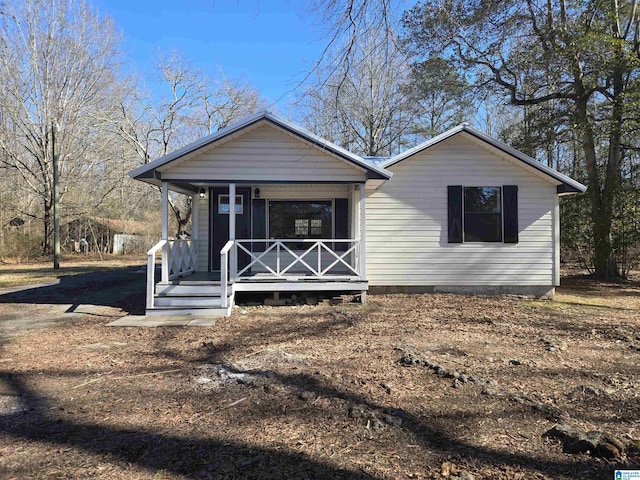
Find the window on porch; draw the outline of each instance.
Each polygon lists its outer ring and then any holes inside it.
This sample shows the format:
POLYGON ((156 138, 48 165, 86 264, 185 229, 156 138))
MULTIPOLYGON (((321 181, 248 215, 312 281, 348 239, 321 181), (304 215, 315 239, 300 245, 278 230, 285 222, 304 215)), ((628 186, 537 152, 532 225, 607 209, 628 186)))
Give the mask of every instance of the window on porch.
POLYGON ((315 239, 332 239, 332 201, 269 201, 269 237, 279 239, 296 239, 300 238, 315 239))

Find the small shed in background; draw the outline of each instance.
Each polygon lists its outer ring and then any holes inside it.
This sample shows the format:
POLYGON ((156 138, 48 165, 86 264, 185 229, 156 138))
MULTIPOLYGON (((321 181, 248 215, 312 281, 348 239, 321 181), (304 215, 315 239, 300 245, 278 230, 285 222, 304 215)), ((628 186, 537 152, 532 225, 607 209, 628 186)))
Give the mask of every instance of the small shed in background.
POLYGON ((82 216, 63 225, 61 235, 63 248, 68 251, 84 253, 94 252, 105 253, 122 254, 145 251, 148 245, 147 236, 153 233, 150 225, 144 222, 86 216, 82 216))

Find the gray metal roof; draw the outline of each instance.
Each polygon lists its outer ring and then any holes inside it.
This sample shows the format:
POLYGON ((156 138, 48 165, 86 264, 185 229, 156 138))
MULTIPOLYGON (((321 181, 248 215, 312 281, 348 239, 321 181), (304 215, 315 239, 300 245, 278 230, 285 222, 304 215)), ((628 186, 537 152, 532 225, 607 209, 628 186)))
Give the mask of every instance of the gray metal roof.
POLYGON ((385 163, 391 157, 381 156, 362 156, 362 159, 371 164, 371 165, 378 166, 378 167, 385 163))

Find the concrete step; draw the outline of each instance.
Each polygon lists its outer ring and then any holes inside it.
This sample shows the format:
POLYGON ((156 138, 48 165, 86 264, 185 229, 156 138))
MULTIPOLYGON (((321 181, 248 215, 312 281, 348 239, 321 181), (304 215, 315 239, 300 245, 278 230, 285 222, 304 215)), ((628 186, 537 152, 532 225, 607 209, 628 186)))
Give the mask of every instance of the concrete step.
MULTIPOLYGON (((201 296, 205 297, 210 296, 220 296, 221 288, 219 285, 196 285, 174 284, 158 284, 156 287, 156 296, 201 296)), ((231 287, 229 286, 227 291, 231 291, 231 287)))

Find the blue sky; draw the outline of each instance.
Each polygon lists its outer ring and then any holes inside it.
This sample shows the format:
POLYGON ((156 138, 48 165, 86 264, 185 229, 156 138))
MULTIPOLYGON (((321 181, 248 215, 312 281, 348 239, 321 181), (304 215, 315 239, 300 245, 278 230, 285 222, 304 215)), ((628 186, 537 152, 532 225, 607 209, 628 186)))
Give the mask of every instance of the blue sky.
POLYGON ((326 45, 323 29, 307 16, 301 2, 293 0, 94 0, 92 4, 101 14, 113 17, 117 28, 124 36, 122 47, 135 68, 145 76, 151 71, 158 52, 169 53, 174 50, 180 52, 196 66, 213 75, 221 68, 228 77, 241 77, 260 90, 264 97, 273 102, 286 114, 288 94, 312 67, 326 45))

